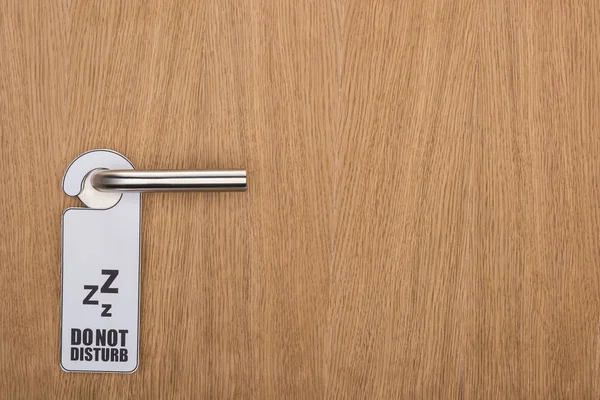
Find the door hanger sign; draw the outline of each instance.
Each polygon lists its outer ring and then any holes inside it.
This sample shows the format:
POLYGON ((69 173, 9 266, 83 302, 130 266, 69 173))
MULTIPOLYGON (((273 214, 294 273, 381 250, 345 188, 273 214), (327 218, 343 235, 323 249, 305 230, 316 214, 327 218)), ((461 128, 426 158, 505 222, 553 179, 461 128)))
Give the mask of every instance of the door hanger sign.
POLYGON ((121 154, 108 150, 94 150, 80 156, 71 163, 64 176, 63 189, 68 196, 77 196, 91 208, 70 208, 64 211, 62 219, 62 287, 61 368, 68 372, 107 372, 132 373, 137 369, 139 356, 140 246, 141 194, 132 192, 104 194, 88 187, 90 172, 100 169, 119 170, 133 170, 133 165, 121 154), (97 198, 91 198, 90 189, 96 193, 97 198))

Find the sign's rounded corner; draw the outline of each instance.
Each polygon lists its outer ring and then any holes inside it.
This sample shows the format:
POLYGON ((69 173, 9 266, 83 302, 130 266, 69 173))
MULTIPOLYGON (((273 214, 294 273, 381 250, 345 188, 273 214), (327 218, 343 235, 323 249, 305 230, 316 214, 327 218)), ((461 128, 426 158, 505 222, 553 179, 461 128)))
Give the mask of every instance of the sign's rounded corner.
POLYGON ((139 358, 136 358, 136 363, 132 370, 128 371, 125 371, 126 374, 133 374, 138 370, 139 366, 139 358))
POLYGON ((70 373, 75 371, 71 370, 70 370, 65 367, 61 358, 60 364, 61 370, 66 373, 70 373))

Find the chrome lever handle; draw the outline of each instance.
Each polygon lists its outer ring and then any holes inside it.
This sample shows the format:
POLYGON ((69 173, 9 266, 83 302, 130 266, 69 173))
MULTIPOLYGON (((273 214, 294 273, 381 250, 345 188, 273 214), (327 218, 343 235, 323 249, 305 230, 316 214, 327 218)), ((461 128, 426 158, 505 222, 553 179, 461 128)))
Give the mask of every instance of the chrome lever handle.
POLYGON ((247 187, 246 170, 216 171, 152 171, 130 170, 95 170, 90 177, 92 186, 99 191, 106 192, 163 192, 186 191, 245 191, 247 187))
POLYGON ((64 192, 71 196, 77 196, 88 208, 97 209, 108 209, 114 207, 126 193, 156 192, 199 191, 246 191, 247 185, 246 170, 200 171, 155 171, 135 170, 134 166, 122 155, 111 150, 93 150, 83 154, 73 161, 67 170, 63 182, 64 192))

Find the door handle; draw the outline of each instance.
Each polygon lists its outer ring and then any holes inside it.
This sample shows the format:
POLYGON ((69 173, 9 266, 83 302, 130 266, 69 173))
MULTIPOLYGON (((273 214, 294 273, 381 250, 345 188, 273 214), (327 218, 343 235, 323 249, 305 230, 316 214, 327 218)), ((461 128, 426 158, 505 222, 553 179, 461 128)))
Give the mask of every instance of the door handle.
POLYGON ((97 170, 92 173, 91 180, 92 186, 99 191, 132 192, 163 192, 186 191, 245 191, 247 187, 246 170, 216 171, 151 171, 129 170, 97 170))
MULTIPOLYGON (((83 163, 81 159, 92 160, 89 166, 76 168, 72 166, 68 169, 82 172, 71 172, 77 176, 68 179, 74 182, 71 196, 76 195, 87 207, 95 209, 107 209, 117 205, 123 193, 175 192, 236 191, 245 191, 247 187, 247 178, 245 170, 228 170, 216 171, 204 170, 152 171, 117 168, 111 167, 100 160, 96 161, 95 158, 104 157, 113 157, 116 153, 103 150, 96 150, 84 154, 72 163, 83 163)), ((65 183, 67 180, 67 175, 65 175, 65 183)))

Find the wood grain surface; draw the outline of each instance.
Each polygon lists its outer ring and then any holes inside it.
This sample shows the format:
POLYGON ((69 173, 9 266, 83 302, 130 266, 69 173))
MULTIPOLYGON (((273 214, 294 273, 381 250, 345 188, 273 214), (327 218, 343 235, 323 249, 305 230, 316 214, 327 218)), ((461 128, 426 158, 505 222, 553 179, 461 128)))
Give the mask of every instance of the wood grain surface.
POLYGON ((163 1, 3 0, 0 9, 0 226, 0 397, 8 399, 181 398, 540 398, 600 399, 600 5, 595 1, 437 0, 163 1), (140 369, 132 375, 64 373, 59 366, 60 298, 60 219, 63 209, 80 203, 62 193, 61 178, 70 161, 86 150, 109 147, 124 154, 140 169, 248 169, 247 193, 144 194, 140 369))

